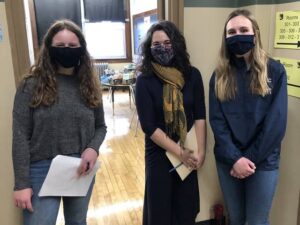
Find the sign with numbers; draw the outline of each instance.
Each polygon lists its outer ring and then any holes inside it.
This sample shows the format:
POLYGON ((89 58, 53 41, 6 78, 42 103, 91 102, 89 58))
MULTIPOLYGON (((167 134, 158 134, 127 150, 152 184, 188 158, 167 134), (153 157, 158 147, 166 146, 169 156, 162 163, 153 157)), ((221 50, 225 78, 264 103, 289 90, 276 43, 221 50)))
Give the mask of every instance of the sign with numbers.
POLYGON ((287 74, 288 91, 288 95, 293 96, 300 98, 300 60, 291 59, 278 57, 275 57, 275 60, 277 60, 282 64, 283 64, 286 70, 287 74))
POLYGON ((275 38, 274 47, 277 48, 298 49, 300 49, 300 11, 287 11, 283 12, 277 12, 276 15, 276 25, 275 38))

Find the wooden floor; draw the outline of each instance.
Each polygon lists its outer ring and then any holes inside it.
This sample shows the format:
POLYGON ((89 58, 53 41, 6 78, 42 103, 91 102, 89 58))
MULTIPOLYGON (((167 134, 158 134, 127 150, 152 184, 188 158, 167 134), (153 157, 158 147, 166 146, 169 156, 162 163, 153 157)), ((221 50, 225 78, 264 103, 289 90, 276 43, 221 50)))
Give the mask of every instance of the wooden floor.
MULTIPOLYGON (((115 116, 112 115, 112 105, 108 93, 104 91, 103 97, 105 116, 108 131, 104 142, 100 148, 100 154, 99 159, 101 163, 101 167, 97 173, 96 177, 96 181, 89 207, 88 216, 87 221, 89 225, 140 225, 142 220, 142 209, 144 190, 144 135, 139 127, 137 137, 135 137, 135 125, 136 117, 133 121, 132 128, 130 128, 130 121, 135 108, 133 102, 130 109, 128 91, 119 91, 115 92, 115 116)), ((57 225, 63 225, 64 221, 61 209, 57 221, 57 225)))

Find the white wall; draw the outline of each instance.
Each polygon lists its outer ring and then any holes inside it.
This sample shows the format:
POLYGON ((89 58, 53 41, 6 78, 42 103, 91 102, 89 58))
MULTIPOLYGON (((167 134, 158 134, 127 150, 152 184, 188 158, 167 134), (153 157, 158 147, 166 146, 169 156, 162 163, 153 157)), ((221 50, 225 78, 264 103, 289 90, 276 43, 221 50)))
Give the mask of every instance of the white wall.
POLYGON ((29 53, 30 65, 33 65, 34 63, 35 58, 34 57, 34 53, 33 42, 32 35, 31 31, 32 31, 30 18, 29 5, 28 0, 23 0, 24 4, 25 16, 25 20, 27 36, 28 44, 29 53))
POLYGON ((131 15, 133 15, 137 14, 157 8, 157 0, 130 0, 131 11, 131 15))

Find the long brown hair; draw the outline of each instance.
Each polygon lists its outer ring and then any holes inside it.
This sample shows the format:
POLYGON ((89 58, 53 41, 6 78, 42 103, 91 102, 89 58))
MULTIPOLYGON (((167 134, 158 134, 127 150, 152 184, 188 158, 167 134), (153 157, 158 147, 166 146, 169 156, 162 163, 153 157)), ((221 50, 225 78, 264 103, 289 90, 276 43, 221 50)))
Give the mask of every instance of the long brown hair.
POLYGON ((147 32, 146 36, 143 42, 140 47, 141 52, 142 56, 142 61, 138 68, 139 71, 146 73, 153 70, 151 62, 154 60, 151 52, 152 36, 155 31, 161 31, 165 32, 170 39, 174 53, 174 59, 171 66, 176 68, 183 73, 185 77, 189 76, 190 65, 191 66, 189 53, 187 51, 186 43, 185 39, 183 35, 176 26, 175 24, 169 21, 162 20, 152 25, 147 32))
POLYGON ((228 21, 237 16, 243 16, 251 21, 255 39, 255 44, 254 48, 250 51, 250 59, 251 77, 250 90, 252 94, 257 94, 263 96, 267 95, 271 91, 268 85, 267 64, 268 58, 268 54, 262 49, 262 45, 259 28, 257 22, 253 16, 248 10, 242 9, 237 9, 230 14, 227 19, 224 27, 222 41, 221 49, 220 50, 219 61, 215 71, 216 75, 215 90, 217 98, 221 101, 224 101, 234 99, 237 91, 235 73, 233 68, 230 63, 230 54, 226 46, 226 28, 228 21))
POLYGON ((75 34, 78 38, 84 54, 81 56, 79 65, 75 67, 74 71, 80 82, 80 91, 87 105, 91 107, 98 107, 101 103, 101 91, 99 82, 96 78, 92 64, 91 57, 87 51, 86 44, 83 34, 78 26, 70 20, 58 20, 48 30, 44 37, 42 45, 37 59, 34 65, 30 68, 29 73, 25 78, 25 80, 31 77, 37 78, 31 102, 31 107, 37 107, 41 105, 50 106, 57 100, 57 85, 55 76, 58 71, 58 64, 49 56, 49 50, 52 44, 53 37, 59 32, 66 29, 75 34))

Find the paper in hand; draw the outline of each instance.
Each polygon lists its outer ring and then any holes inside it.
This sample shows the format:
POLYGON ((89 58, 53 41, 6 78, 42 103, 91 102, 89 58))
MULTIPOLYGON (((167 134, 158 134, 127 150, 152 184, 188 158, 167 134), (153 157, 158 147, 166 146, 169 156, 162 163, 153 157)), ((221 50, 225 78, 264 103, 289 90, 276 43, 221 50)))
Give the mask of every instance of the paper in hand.
POLYGON ((95 165, 92 171, 89 174, 82 176, 77 175, 77 170, 81 162, 81 158, 59 155, 57 155, 52 161, 50 168, 40 191, 38 195, 41 197, 44 196, 86 196, 90 185, 96 173, 100 166, 99 161, 96 161, 95 165))
MULTIPOLYGON (((184 147, 194 152, 192 153, 195 155, 199 154, 198 153, 198 148, 196 134, 195 129, 195 125, 193 125, 189 132, 187 134, 186 139, 184 145, 184 147)), ((183 164, 175 169, 182 181, 183 180, 193 171, 187 167, 183 164)), ((182 163, 178 157, 174 154, 167 151, 166 150, 166 154, 168 158, 174 167, 178 166, 181 162, 182 163)))

